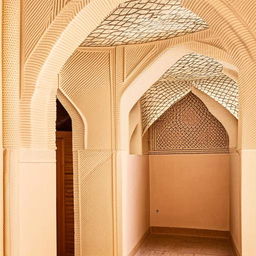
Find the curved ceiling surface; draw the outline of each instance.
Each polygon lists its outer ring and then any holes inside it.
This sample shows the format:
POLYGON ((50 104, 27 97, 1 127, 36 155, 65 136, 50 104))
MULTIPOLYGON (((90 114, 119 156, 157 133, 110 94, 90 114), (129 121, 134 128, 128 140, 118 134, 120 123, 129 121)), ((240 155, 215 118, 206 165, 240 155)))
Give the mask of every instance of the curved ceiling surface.
POLYGON ((143 43, 167 39, 203 30, 208 28, 207 23, 198 16, 189 10, 186 9, 181 6, 180 0, 129 0, 119 5, 86 39, 81 45, 85 47, 94 47, 115 46, 127 44, 132 44, 143 43))
POLYGON ((224 66, 212 58, 194 53, 184 56, 169 69, 165 73, 159 80, 148 89, 141 99, 142 118, 143 130, 144 133, 168 108, 190 92, 193 86, 207 94, 223 106, 236 117, 238 117, 238 87, 236 82, 224 74, 222 72, 224 66))

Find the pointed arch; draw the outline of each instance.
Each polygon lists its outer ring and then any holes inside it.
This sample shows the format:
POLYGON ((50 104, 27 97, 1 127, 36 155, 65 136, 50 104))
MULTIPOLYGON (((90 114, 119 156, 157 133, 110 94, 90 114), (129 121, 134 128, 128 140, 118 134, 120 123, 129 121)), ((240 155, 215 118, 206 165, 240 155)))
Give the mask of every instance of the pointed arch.
POLYGON ((73 154, 73 178, 74 200, 74 221, 75 233, 74 237, 75 249, 75 255, 80 255, 80 218, 81 220, 80 211, 80 204, 81 196, 79 192, 80 191, 79 168, 78 158, 79 156, 79 151, 84 150, 87 146, 87 123, 85 119, 79 112, 79 111, 71 100, 59 89, 58 89, 57 93, 57 97, 63 106, 67 111, 72 121, 72 142, 73 150, 72 148, 73 154))
MULTIPOLYGON (((121 136, 120 138, 121 148, 127 150, 129 147, 128 135, 128 124, 129 123, 128 116, 130 111, 134 105, 143 95, 147 90, 163 76, 166 71, 170 68, 179 60, 186 55, 194 52, 186 48, 185 46, 181 45, 166 50, 161 54, 149 65, 135 78, 124 92, 121 98, 120 103, 120 118, 121 136)), ((225 60, 222 64, 226 64, 226 67, 230 70, 237 72, 237 68, 233 65, 229 65, 225 60)), ((215 52, 219 52, 219 49, 215 48, 215 52)), ((187 90, 190 91, 190 89, 187 90)))

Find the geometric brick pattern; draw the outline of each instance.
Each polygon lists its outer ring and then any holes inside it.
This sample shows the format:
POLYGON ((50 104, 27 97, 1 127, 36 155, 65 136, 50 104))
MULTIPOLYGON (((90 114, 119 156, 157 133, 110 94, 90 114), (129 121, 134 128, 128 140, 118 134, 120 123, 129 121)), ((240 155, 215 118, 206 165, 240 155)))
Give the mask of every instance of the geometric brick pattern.
POLYGON ((179 80, 192 81, 194 86, 207 94, 221 104, 227 109, 236 117, 238 117, 238 86, 236 82, 224 74, 222 72, 223 68, 222 64, 218 62, 214 59, 200 54, 193 53, 184 56, 178 61, 164 74, 163 78, 170 76, 175 78, 179 80))
POLYGON ((237 118, 238 116, 238 86, 236 82, 224 74, 222 72, 224 66, 212 58, 195 53, 191 53, 184 56, 179 60, 170 68, 166 71, 158 81, 148 89, 141 99, 143 133, 173 104, 179 100, 190 91, 192 86, 195 87, 208 95, 224 107, 237 118))
POLYGON ((207 108, 201 100, 191 92, 168 109, 150 128, 150 151, 153 153, 225 153, 229 151, 229 137, 223 125, 210 113, 207 108))
POLYGON ((202 55, 194 53, 192 53, 184 56, 179 60, 167 71, 163 77, 167 76, 171 76, 179 80, 190 80, 201 79, 215 76, 220 75, 223 69, 223 66, 219 62, 212 58, 202 55))
POLYGON ((165 79, 163 82, 161 79, 148 89, 146 93, 142 96, 141 100, 142 118, 143 131, 146 131, 170 106, 179 100, 184 96, 190 91, 190 82, 176 81, 169 80, 165 79))
POLYGON ((220 76, 218 76, 207 79, 197 80, 193 82, 194 86, 197 88, 210 96, 222 105, 228 110, 237 118, 238 118, 238 86, 236 82, 234 80, 223 74, 220 76))
POLYGON ((208 24, 195 14, 181 6, 180 0, 129 0, 121 4, 107 17, 103 21, 86 39, 81 46, 115 46, 125 44, 132 44, 149 42, 171 38, 203 30, 208 28, 208 24))

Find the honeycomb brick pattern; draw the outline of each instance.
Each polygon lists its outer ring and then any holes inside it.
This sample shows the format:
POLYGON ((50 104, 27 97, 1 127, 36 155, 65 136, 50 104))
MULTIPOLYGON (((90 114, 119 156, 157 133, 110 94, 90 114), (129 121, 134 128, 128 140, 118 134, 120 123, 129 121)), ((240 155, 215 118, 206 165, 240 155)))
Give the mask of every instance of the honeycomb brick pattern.
POLYGON ((141 99, 142 119, 143 131, 145 132, 169 107, 183 97, 189 92, 191 87, 189 82, 179 81, 174 81, 166 79, 163 82, 161 79, 153 85, 143 96, 141 99))
POLYGON ((228 110, 237 118, 238 118, 238 86, 236 82, 227 76, 223 74, 222 75, 215 77, 213 77, 208 79, 198 80, 193 82, 195 87, 202 91, 210 96, 222 105, 228 110))
POLYGON ((194 53, 192 53, 184 56, 169 69, 165 73, 141 98, 142 114, 143 133, 173 104, 179 100, 189 92, 192 86, 200 90, 208 95, 223 106, 237 118, 238 116, 238 86, 236 82, 224 74, 222 72, 224 66, 212 58, 194 53))
POLYGON ((223 68, 222 64, 221 64, 214 59, 206 56, 194 53, 189 54, 184 56, 179 60, 164 74, 163 78, 170 76, 171 76, 179 80, 191 80, 207 78, 221 75, 222 73, 223 68))
POLYGON ((186 95, 186 96, 171 107, 150 127, 150 151, 153 153, 221 153, 227 153, 229 149, 229 140, 227 132, 221 123, 209 112, 207 108, 201 100, 191 92, 186 95))
POLYGON ((117 8, 92 32, 82 44, 82 46, 114 46, 126 44, 130 44, 143 43, 172 38, 203 30, 208 28, 208 24, 195 14, 181 6, 180 0, 132 0, 130 1, 126 1, 117 8))

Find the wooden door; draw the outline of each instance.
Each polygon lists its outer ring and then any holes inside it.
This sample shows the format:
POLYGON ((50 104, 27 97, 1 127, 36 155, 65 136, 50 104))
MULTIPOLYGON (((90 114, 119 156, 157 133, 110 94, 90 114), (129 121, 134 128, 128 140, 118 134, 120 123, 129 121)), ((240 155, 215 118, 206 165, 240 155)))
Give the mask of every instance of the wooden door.
POLYGON ((74 209, 73 176, 73 165, 72 142, 72 132, 66 131, 56 131, 57 158, 57 211, 57 256, 74 256, 74 209))

